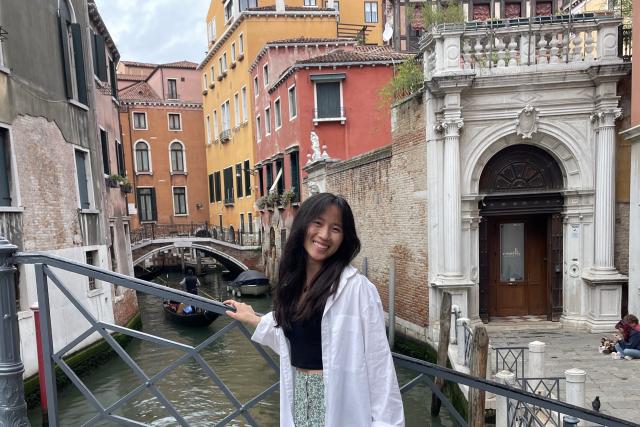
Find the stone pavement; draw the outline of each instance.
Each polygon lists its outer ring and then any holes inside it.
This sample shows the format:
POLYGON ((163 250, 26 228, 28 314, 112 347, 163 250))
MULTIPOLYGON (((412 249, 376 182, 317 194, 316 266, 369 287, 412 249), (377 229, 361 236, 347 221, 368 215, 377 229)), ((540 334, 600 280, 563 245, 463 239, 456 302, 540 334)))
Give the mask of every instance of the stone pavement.
MULTIPOLYGON (((613 360, 611 356, 599 353, 598 348, 602 336, 608 336, 614 334, 592 334, 563 328, 558 322, 529 322, 522 324, 515 324, 511 322, 491 322, 486 325, 490 340, 490 345, 494 347, 509 346, 527 346, 530 341, 541 341, 546 343, 545 354, 545 377, 556 376, 563 377, 566 370, 572 368, 584 369, 587 373, 585 392, 585 407, 591 409, 591 403, 598 395, 601 402, 601 412, 640 424, 640 360, 613 360)), ((490 353, 492 368, 495 363, 495 353, 490 353)), ((561 385, 561 394, 564 401, 564 381, 561 385)))

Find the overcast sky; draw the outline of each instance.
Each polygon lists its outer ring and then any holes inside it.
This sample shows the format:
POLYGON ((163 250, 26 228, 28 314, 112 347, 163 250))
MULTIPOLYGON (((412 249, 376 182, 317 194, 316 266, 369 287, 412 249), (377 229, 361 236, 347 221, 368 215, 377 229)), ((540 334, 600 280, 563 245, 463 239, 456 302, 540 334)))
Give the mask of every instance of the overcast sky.
POLYGON ((188 60, 198 63, 204 58, 207 43, 205 19, 210 0, 95 0, 99 11, 121 55, 121 60, 156 63, 161 63, 188 60))

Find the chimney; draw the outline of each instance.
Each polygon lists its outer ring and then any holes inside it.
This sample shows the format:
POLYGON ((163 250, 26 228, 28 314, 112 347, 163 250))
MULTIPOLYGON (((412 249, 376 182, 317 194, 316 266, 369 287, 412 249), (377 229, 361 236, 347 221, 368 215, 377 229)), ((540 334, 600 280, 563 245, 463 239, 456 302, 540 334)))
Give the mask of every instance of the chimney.
POLYGON ((285 1, 283 0, 276 0, 276 11, 279 12, 284 12, 285 10, 285 1))

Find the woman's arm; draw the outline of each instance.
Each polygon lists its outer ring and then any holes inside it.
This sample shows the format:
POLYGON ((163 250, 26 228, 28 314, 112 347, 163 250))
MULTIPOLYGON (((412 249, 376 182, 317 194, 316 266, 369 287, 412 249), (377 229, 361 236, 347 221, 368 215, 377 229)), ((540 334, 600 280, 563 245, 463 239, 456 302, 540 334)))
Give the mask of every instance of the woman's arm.
POLYGON ((226 314, 233 319, 239 321, 248 326, 257 327, 260 321, 260 316, 257 316, 255 312, 251 306, 247 304, 238 302, 234 300, 228 300, 223 302, 223 304, 228 305, 235 308, 235 312, 233 311, 226 311, 226 314))
POLYGON ((226 314, 230 317, 256 329, 251 338, 253 341, 269 347, 278 354, 280 354, 280 348, 279 344, 280 336, 282 332, 281 328, 277 328, 275 320, 272 311, 261 317, 256 314, 250 305, 232 300, 226 300, 224 304, 234 307, 237 311, 227 311, 226 314))

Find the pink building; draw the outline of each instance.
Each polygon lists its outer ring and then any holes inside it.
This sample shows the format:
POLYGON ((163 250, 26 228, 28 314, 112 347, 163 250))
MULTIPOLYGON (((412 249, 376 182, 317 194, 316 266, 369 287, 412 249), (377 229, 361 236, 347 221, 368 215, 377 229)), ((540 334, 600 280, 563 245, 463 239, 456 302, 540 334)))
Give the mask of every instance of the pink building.
POLYGON ((179 100, 182 102, 187 102, 202 103, 202 88, 200 82, 200 73, 195 69, 197 64, 187 61, 180 61, 163 64, 156 64, 126 61, 121 61, 118 65, 118 89, 119 91, 127 88, 140 81, 145 81, 160 98, 167 100, 179 100))
POLYGON ((380 92, 393 76, 393 65, 408 59, 409 55, 398 53, 385 47, 373 46, 358 46, 343 40, 299 40, 268 43, 258 56, 251 68, 255 98, 253 116, 256 127, 255 131, 259 193, 266 196, 281 169, 284 176, 277 181, 278 193, 293 190, 300 201, 300 183, 305 173, 302 169, 313 152, 311 141, 312 131, 318 136, 320 150, 326 145, 326 152, 332 158, 345 160, 391 143, 391 120, 388 106, 382 107, 380 92))

